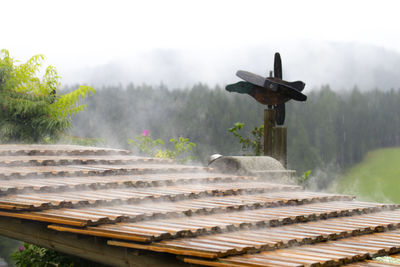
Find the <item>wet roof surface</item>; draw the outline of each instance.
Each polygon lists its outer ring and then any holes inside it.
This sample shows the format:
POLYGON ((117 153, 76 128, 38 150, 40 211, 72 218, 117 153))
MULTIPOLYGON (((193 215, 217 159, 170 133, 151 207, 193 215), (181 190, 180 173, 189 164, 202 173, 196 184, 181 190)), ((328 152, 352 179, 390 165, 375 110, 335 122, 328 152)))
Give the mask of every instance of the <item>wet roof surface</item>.
POLYGON ((51 230, 105 238, 108 245, 180 255, 182 260, 189 263, 211 266, 327 266, 349 264, 353 266, 390 266, 369 259, 378 256, 400 252, 400 211, 398 205, 363 202, 355 200, 352 196, 304 191, 299 186, 272 183, 260 178, 217 173, 207 167, 179 165, 170 160, 131 156, 129 151, 112 149, 62 145, 0 145, 0 216, 4 216, 36 221, 46 224, 51 230))

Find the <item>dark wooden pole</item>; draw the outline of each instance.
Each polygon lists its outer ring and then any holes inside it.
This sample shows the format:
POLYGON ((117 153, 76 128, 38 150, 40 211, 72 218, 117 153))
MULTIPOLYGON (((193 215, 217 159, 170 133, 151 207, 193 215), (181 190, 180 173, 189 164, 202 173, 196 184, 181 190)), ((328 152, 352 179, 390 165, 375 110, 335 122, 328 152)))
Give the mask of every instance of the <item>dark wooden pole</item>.
MULTIPOLYGON (((286 169, 287 163, 287 131, 286 127, 282 126, 274 126, 272 129, 272 157, 273 157, 282 163, 282 164, 286 169)), ((274 60, 274 77, 277 78, 282 79, 283 75, 282 68, 282 63, 281 58, 279 53, 275 53, 274 60)), ((285 111, 285 104, 283 103, 276 106, 275 105, 275 109, 277 109, 280 115, 277 123, 283 125, 284 121, 285 111)))
POLYGON ((273 141, 273 150, 272 154, 274 158, 281 162, 284 167, 286 168, 287 164, 287 128, 283 126, 277 126, 272 129, 273 141))
POLYGON ((275 126, 275 121, 276 111, 273 109, 265 109, 264 112, 264 155, 267 156, 273 156, 273 129, 275 126))

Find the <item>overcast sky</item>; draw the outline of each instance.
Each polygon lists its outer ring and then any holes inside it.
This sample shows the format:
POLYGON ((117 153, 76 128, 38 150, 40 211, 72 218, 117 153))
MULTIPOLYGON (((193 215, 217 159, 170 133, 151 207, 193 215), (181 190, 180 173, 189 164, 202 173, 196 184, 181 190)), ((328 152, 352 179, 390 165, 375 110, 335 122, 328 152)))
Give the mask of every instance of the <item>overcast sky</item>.
POLYGON ((24 60, 33 55, 40 53, 45 55, 47 59, 46 63, 55 65, 61 74, 70 70, 93 66, 145 53, 157 49, 192 51, 210 51, 210 57, 230 49, 273 44, 281 45, 299 42, 314 44, 328 41, 365 44, 382 47, 400 53, 400 1, 388 0, 324 1, 320 0, 298 1, 279 0, 271 1, 263 1, 205 0, 197 1, 183 0, 97 1, 70 0, 36 1, 0 0, 0 48, 7 48, 14 58, 24 60))

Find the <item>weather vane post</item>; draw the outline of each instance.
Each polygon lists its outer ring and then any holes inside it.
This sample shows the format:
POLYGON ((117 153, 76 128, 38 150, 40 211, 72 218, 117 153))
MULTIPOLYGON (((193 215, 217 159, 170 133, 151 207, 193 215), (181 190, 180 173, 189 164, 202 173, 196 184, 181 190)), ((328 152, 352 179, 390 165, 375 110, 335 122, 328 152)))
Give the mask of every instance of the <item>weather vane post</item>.
POLYGON ((273 77, 271 76, 266 78, 246 71, 237 71, 236 75, 244 80, 234 84, 227 85, 226 90, 230 92, 235 92, 244 94, 248 94, 261 104, 268 105, 264 112, 264 155, 273 157, 277 159, 286 167, 287 159, 286 150, 287 152, 287 129, 283 126, 285 119, 285 103, 291 99, 299 101, 306 101, 307 97, 301 93, 305 86, 305 83, 301 81, 287 82, 282 79, 282 67, 281 58, 279 53, 275 53, 273 77))

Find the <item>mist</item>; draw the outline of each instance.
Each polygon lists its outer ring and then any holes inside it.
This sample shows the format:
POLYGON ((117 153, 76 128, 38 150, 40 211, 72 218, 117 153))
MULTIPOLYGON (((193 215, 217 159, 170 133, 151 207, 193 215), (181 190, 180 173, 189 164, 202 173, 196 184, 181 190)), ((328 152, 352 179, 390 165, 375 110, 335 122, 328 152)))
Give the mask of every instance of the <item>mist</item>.
POLYGON ((134 53, 112 60, 105 64, 92 67, 74 69, 61 73, 63 85, 76 84, 87 84, 97 87, 115 85, 140 84, 156 85, 165 84, 169 89, 190 87, 199 82, 212 86, 228 84, 240 80, 235 75, 236 71, 240 69, 267 76, 269 72, 273 67, 273 56, 275 52, 280 52, 282 57, 284 79, 289 81, 300 80, 306 82, 306 90, 311 90, 327 84, 335 91, 340 91, 357 86, 361 91, 365 91, 377 88, 384 90, 396 89, 400 87, 400 77, 397 72, 400 68, 400 53, 377 46, 355 43, 333 42, 316 42, 299 41, 290 43, 274 42, 263 45, 244 46, 239 47, 192 49, 155 49, 150 51, 134 53))

